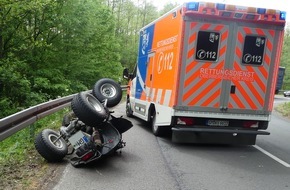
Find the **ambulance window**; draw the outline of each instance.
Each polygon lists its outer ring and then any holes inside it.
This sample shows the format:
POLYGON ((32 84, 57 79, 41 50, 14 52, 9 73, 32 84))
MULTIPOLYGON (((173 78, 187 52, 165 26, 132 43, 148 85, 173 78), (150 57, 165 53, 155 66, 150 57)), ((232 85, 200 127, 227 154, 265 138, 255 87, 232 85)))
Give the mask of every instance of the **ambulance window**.
POLYGON ((264 52, 265 42, 266 41, 265 37, 257 36, 246 36, 243 50, 243 55, 242 62, 243 64, 262 65, 263 61, 264 52))
POLYGON ((218 54, 219 44, 220 34, 216 32, 200 31, 198 33, 198 37, 196 51, 195 56, 196 60, 211 61, 217 61, 218 59, 218 54))

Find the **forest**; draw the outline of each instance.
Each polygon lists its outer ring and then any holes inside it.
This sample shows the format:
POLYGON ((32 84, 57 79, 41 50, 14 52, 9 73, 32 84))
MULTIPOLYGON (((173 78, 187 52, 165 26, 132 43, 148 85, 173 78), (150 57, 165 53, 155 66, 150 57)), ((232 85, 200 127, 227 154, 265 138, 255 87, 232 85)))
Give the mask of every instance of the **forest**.
MULTIPOLYGON (((84 90, 90 89, 99 78, 109 77, 122 83, 122 73, 124 66, 132 70, 136 61, 139 29, 173 8, 177 5, 168 3, 161 11, 148 0, 31 0, 0 0, 0 99, 0 118, 1 118, 29 107, 55 98, 72 94, 84 90)), ((286 75, 284 79, 284 89, 290 90, 290 34, 286 31, 283 52, 281 59, 281 65, 286 67, 286 75)))
POLYGON ((177 5, 167 4, 163 10, 159 10, 146 0, 31 0, 0 0, 0 119, 28 107, 62 96, 69 95, 84 90, 90 89, 99 78, 109 77, 121 83, 123 67, 132 68, 136 61, 138 41, 138 30, 148 23, 177 5))

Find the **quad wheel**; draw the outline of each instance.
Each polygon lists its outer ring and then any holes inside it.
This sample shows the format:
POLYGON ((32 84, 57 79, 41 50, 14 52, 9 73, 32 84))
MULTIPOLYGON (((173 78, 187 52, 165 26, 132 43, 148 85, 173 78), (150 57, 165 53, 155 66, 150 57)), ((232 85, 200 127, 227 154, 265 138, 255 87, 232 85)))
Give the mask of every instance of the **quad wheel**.
POLYGON ((60 137, 60 135, 56 132, 50 129, 45 129, 42 131, 36 136, 34 144, 35 144, 35 147, 39 154, 49 162, 60 162, 66 155, 68 151, 68 148, 66 143, 64 139, 60 137))
POLYGON ((91 94, 86 92, 81 92, 74 97, 71 103, 71 106, 74 113, 79 119, 87 125, 92 126, 92 127, 97 125, 101 123, 106 119, 107 119, 109 114, 107 110, 105 109, 103 104, 91 94))
POLYGON ((120 103, 120 102, 122 98, 122 91, 121 87, 118 83, 111 79, 107 78, 103 78, 103 79, 98 80, 95 84, 93 88, 92 94, 101 102, 106 99, 107 99, 107 107, 113 107, 120 103))

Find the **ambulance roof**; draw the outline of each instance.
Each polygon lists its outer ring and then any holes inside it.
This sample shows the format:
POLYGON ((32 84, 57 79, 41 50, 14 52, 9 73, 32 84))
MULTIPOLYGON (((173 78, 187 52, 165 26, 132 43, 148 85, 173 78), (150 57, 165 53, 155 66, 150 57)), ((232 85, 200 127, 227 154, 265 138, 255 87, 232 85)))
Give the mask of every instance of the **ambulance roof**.
POLYGON ((221 17, 225 19, 245 20, 248 21, 261 21, 266 23, 269 22, 274 23, 285 24, 286 17, 286 13, 287 12, 274 9, 270 9, 259 7, 251 7, 236 5, 222 3, 202 2, 188 2, 183 4, 183 13, 186 15, 194 14, 195 15, 199 15, 221 17))

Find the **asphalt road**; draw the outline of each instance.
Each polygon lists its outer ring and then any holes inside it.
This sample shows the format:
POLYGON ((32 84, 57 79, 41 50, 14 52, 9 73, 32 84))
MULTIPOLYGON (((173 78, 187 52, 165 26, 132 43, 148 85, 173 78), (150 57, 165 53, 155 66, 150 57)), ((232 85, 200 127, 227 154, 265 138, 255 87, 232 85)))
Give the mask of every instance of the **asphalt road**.
MULTIPOLYGON (((258 136, 256 146, 236 146, 177 144, 173 143, 167 138, 158 138, 154 136, 144 122, 136 118, 130 119, 135 126, 123 135, 123 139, 127 142, 127 146, 123 149, 121 154, 116 154, 103 160, 98 161, 81 168, 75 168, 67 162, 63 163, 63 170, 59 178, 50 185, 50 189, 59 190, 69 189, 74 190, 84 189, 91 190, 103 189, 110 190, 146 190, 222 190, 226 189, 233 190, 290 190, 290 124, 289 120, 285 119, 274 112, 269 129, 271 136, 258 136)), ((115 115, 124 115, 125 104, 120 104, 115 110, 115 115)), ((277 97, 274 104, 290 100, 289 98, 277 97)))

